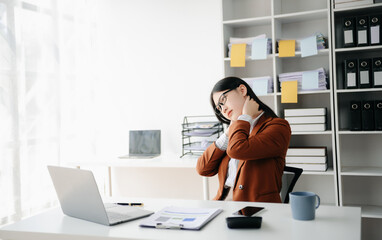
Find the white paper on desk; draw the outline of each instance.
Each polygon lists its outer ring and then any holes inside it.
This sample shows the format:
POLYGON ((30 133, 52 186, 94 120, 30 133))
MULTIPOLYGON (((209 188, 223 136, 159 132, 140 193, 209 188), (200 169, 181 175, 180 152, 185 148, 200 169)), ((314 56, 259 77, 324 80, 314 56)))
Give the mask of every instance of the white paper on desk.
POLYGON ((140 223, 140 226, 145 227, 156 227, 158 223, 159 223, 165 226, 175 227, 176 226, 182 226, 182 229, 198 230, 200 229, 220 213, 222 212, 222 209, 216 208, 194 208, 172 207, 166 207, 147 218, 140 223))
POLYGON ((317 50, 317 39, 316 35, 309 37, 301 40, 301 57, 305 57, 315 55, 317 55, 318 51, 317 50))

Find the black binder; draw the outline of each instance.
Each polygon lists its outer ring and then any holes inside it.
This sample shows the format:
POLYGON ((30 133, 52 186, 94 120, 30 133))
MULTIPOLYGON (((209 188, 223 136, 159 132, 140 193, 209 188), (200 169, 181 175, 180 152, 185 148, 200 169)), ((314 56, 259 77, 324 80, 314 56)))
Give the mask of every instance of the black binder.
POLYGON ((369 45, 369 20, 368 22, 369 17, 367 16, 360 16, 356 18, 357 20, 356 31, 357 29, 357 46, 365 46, 369 45))
POLYGON ((366 131, 375 130, 374 119, 374 101, 363 101, 362 104, 362 130, 366 131))
POLYGON ((350 130, 354 131, 358 131, 362 130, 362 126, 361 103, 360 101, 351 101, 350 106, 350 130))
POLYGON ((343 21, 343 36, 344 38, 343 47, 354 47, 356 44, 355 24, 355 18, 344 18, 343 21))
POLYGON ((379 15, 371 15, 369 18, 370 28, 369 32, 370 38, 369 36, 370 41, 370 45, 376 45, 381 44, 381 40, 380 23, 381 19, 379 15))
POLYGON ((375 102, 374 112, 375 118, 375 130, 382 130, 382 100, 378 100, 376 101, 375 102))
POLYGON ((345 84, 345 88, 347 89, 351 89, 358 88, 357 73, 357 66, 358 68, 357 60, 355 59, 351 60, 345 60, 344 63, 344 68, 345 84))
POLYGON ((358 67, 358 73, 359 87, 362 88, 371 88, 372 86, 371 63, 371 59, 359 59, 358 62, 359 62, 358 67))
POLYGON ((382 87, 382 58, 373 58, 372 73, 373 71, 373 87, 382 87))

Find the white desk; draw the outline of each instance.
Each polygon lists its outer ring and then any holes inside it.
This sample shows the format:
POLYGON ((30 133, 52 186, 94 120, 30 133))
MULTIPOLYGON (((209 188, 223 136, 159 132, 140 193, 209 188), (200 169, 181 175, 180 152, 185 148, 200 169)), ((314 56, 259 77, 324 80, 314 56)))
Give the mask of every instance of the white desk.
MULTIPOLYGON (((171 155, 163 155, 150 159, 112 159, 108 161, 90 161, 70 162, 65 164, 70 166, 74 166, 78 168, 85 166, 103 166, 108 168, 109 196, 112 196, 112 192, 111 167, 120 167, 143 168, 183 168, 196 169, 197 157, 187 156, 180 158, 179 156, 171 155)), ((204 200, 209 200, 209 190, 208 177, 202 177, 203 181, 203 194, 204 200)))
POLYGON ((0 229, 0 238, 6 240, 10 239, 47 240, 55 239, 64 240, 80 240, 96 239, 100 240, 145 239, 180 239, 184 240, 207 239, 231 240, 236 239, 276 239, 285 240, 289 239, 298 240, 302 239, 317 240, 333 239, 340 240, 344 239, 348 240, 361 238, 361 208, 351 207, 320 206, 316 213, 316 219, 312 221, 298 221, 292 219, 290 205, 286 204, 211 201, 195 200, 155 199, 130 199, 114 199, 118 201, 143 201, 146 209, 156 211, 170 205, 184 207, 218 207, 223 208, 223 212, 210 222, 201 231, 143 228, 139 227, 141 219, 109 227, 66 216, 57 208, 4 227, 0 229), (235 211, 247 205, 256 206, 263 206, 267 209, 261 214, 263 221, 261 229, 229 229, 226 225, 225 218, 231 215, 235 211))

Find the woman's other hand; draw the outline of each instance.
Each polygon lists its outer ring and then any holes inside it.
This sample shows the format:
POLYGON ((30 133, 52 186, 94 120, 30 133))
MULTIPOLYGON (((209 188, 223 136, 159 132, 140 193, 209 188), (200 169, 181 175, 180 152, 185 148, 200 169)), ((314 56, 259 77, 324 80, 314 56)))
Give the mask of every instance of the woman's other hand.
POLYGON ((247 96, 247 97, 243 106, 243 109, 242 114, 245 114, 251 116, 252 118, 256 118, 262 111, 263 110, 259 110, 259 104, 254 100, 249 97, 251 96, 247 96))

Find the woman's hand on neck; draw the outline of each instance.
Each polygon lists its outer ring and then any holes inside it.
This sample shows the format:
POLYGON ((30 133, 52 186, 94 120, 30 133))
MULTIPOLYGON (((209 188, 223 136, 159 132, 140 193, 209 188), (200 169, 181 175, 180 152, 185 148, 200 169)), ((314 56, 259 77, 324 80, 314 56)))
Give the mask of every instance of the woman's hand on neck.
POLYGON ((245 114, 250 116, 254 119, 260 115, 263 111, 264 110, 259 110, 259 104, 248 96, 247 95, 245 102, 243 106, 242 114, 245 114))

